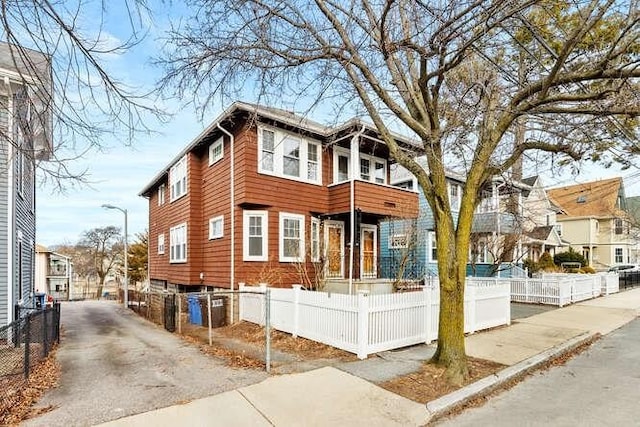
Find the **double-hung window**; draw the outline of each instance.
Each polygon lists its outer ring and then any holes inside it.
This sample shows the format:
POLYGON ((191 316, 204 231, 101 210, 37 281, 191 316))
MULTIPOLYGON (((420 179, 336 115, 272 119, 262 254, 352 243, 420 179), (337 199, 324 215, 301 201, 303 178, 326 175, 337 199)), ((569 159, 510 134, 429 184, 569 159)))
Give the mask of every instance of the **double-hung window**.
MULTIPOLYGON (((359 171, 356 170, 354 176, 363 181, 374 182, 380 184, 387 184, 387 168, 385 160, 368 154, 360 153, 359 160, 359 171)), ((335 147, 333 160, 334 164, 334 171, 333 182, 338 183, 346 181, 351 178, 351 154, 348 149, 341 147, 335 147)))
POLYGON ((310 241, 311 245, 310 252, 312 262, 320 262, 320 219, 312 217, 311 220, 311 226, 310 241))
POLYGON ((158 199, 158 206, 160 206, 164 204, 165 202, 165 184, 163 184, 158 187, 157 197, 158 199))
POLYGON ((295 138, 290 137, 286 137, 283 142, 283 173, 288 176, 295 177, 300 177, 300 140, 295 138))
POLYGON ((159 255, 161 255, 165 253, 165 243, 164 234, 159 234, 158 237, 157 251, 159 255))
POLYGON ((221 137, 215 142, 209 146, 209 167, 223 158, 223 138, 221 137))
POLYGON ((304 225, 305 219, 304 215, 285 213, 280 213, 280 262, 298 262, 304 260, 305 256, 304 231, 304 225))
POLYGON ((244 211, 243 216, 243 257, 244 261, 268 261, 268 211, 244 211))
POLYGON ((174 227, 170 228, 170 262, 174 263, 187 262, 187 223, 183 223, 174 227))
POLYGON ((370 173, 370 160, 366 158, 360 158, 360 171, 361 179, 367 181, 369 181, 371 176, 370 173))
POLYGON ((186 178, 187 174, 187 156, 185 155, 173 166, 171 167, 169 175, 170 183, 170 196, 171 202, 181 197, 187 193, 187 182, 186 178))
POLYGON ((615 234, 619 235, 624 233, 624 222, 622 219, 618 218, 617 217, 614 221, 615 234))
POLYGON ((224 217, 222 216, 217 216, 209 220, 209 239, 217 239, 223 237, 224 217))
POLYGON ((307 179, 314 182, 317 182, 319 177, 318 173, 319 155, 318 156, 319 146, 316 144, 308 142, 307 145, 307 179))
POLYGON ((450 202, 450 206, 453 211, 457 211, 459 210, 460 202, 460 187, 458 184, 450 183, 449 186, 450 202))
POLYGON ((268 172, 273 172, 274 170, 275 139, 275 132, 265 129, 261 129, 261 137, 260 141, 261 145, 261 170, 268 172))
POLYGON ((624 262, 623 252, 623 248, 615 248, 615 263, 620 263, 624 262))
POLYGON ((320 144, 286 132, 274 129, 260 127, 258 135, 258 149, 259 155, 257 172, 299 181, 317 184, 321 184, 321 161, 320 144))
POLYGON ((428 235, 428 257, 429 257, 428 261, 431 262, 438 262, 437 251, 436 235, 435 232, 429 232, 428 235))

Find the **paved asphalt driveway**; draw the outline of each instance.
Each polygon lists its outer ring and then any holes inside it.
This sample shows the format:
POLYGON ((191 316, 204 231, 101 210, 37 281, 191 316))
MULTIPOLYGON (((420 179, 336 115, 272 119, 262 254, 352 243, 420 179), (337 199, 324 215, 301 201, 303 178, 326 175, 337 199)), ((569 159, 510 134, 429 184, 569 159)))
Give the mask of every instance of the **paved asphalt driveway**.
POLYGON ((51 426, 90 425, 223 392, 259 382, 268 376, 264 372, 229 368, 159 327, 142 319, 113 302, 101 301, 63 303, 61 308, 63 335, 57 355, 62 371, 59 387, 52 389, 45 394, 37 406, 42 407, 52 405, 55 409, 23 424, 37 426, 51 426))

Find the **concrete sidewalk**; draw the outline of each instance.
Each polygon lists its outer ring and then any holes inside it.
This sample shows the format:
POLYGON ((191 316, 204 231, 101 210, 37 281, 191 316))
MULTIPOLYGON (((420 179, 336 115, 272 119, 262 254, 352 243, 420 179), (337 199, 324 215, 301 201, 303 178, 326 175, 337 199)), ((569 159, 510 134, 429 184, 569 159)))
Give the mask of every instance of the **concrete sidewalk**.
POLYGON ((429 419, 520 375, 573 348, 597 334, 607 334, 636 318, 640 312, 640 289, 635 289, 516 320, 511 326, 471 335, 466 338, 467 353, 471 356, 510 365, 505 370, 425 405, 416 403, 379 387, 368 381, 379 382, 417 370, 422 362, 430 357, 434 346, 416 346, 406 350, 387 352, 363 361, 340 364, 336 367, 327 367, 303 373, 270 377, 261 383, 195 401, 121 419, 105 424, 109 426, 172 426, 176 425, 211 426, 225 425, 244 426, 274 425, 279 426, 302 425, 316 426, 348 425, 365 426, 424 425, 429 419))

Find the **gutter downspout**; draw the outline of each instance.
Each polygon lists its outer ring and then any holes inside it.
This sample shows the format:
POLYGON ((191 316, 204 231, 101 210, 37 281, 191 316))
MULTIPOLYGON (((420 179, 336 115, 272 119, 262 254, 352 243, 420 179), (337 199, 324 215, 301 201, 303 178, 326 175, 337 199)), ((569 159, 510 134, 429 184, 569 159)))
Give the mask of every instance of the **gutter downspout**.
MULTIPOLYGON (((12 143, 9 143, 7 148, 7 216, 6 220, 7 228, 7 238, 6 242, 7 248, 7 313, 6 324, 13 322, 16 314, 14 311, 14 294, 15 290, 14 271, 14 259, 15 231, 13 210, 14 208, 14 164, 12 160, 14 155, 14 148, 12 143)), ((3 82, 7 90, 7 102, 9 111, 13 111, 13 98, 11 88, 11 83, 9 77, 5 76, 3 82)), ((8 132, 13 129, 13 114, 9 114, 7 126, 8 132)), ((19 301, 22 296, 18 296, 19 301)))
POLYGON ((363 125, 361 130, 352 137, 350 144, 351 167, 350 186, 350 244, 349 267, 349 295, 353 294, 353 280, 354 258, 355 222, 355 180, 356 172, 359 161, 359 139, 365 130, 365 126, 363 125), (358 144, 357 149, 354 149, 356 141, 358 144))
MULTIPOLYGON (((235 291, 234 290, 235 274, 235 169, 234 136, 220 125, 220 122, 215 125, 225 134, 229 137, 230 141, 230 223, 231 231, 230 236, 231 240, 230 247, 231 256, 230 265, 230 288, 231 292, 235 291)), ((230 324, 234 324, 234 295, 232 293, 230 300, 230 324)))

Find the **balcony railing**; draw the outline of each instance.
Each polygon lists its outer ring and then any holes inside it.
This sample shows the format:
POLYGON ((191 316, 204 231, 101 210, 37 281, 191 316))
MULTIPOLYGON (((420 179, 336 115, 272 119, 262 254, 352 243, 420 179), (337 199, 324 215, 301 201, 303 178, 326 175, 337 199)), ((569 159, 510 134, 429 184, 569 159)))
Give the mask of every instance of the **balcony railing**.
POLYGON ((67 266, 57 266, 55 267, 49 267, 47 270, 47 275, 50 276, 58 276, 65 277, 68 275, 68 271, 66 267, 67 266))

